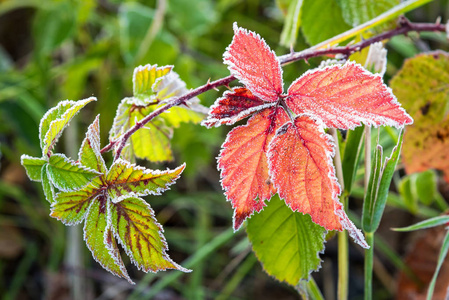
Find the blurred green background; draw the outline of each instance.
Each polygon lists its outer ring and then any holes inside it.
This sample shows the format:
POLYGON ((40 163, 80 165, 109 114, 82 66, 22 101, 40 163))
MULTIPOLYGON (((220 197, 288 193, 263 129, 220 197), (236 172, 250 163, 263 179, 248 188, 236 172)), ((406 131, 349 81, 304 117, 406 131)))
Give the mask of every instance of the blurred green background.
MULTIPOLYGON (((49 207, 39 183, 30 182, 20 164, 20 155, 24 153, 40 157, 38 129, 40 119, 47 110, 64 99, 77 100, 96 95, 99 101, 86 107, 74 120, 57 145, 57 150, 75 158, 85 131, 96 115, 101 114, 102 146, 107 144, 108 134, 117 106, 122 98, 132 95, 132 72, 136 66, 145 64, 174 65, 175 70, 191 89, 230 74, 222 62, 222 54, 233 37, 232 23, 236 21, 241 26, 258 32, 278 55, 289 53, 289 49, 279 44, 287 1, 261 0, 195 0, 126 1, 110 0, 0 1, 0 146, 1 154, 0 187, 0 294, 5 299, 122 299, 127 297, 163 299, 297 299, 297 293, 293 288, 278 282, 266 275, 252 252, 244 230, 232 233, 232 210, 222 193, 215 158, 229 128, 207 129, 198 125, 185 124, 175 131, 172 143, 176 161, 165 164, 142 164, 161 169, 187 163, 187 169, 176 185, 160 197, 145 197, 155 211, 158 220, 164 227, 171 258, 185 267, 192 268, 194 272, 186 275, 175 271, 146 274, 127 263, 128 270, 138 285, 132 286, 102 269, 93 259, 82 240, 80 230, 70 232, 63 224, 49 217, 49 207)), ((398 37, 390 43, 387 79, 400 68, 404 59, 419 52, 440 47, 447 49, 447 41, 439 35, 428 34, 428 38, 398 37)), ((318 283, 330 295, 335 290, 336 254, 335 241, 330 240, 323 258, 323 271, 316 274, 318 283)), ((434 21, 439 14, 446 20, 449 16, 447 1, 435 1, 407 15, 414 21, 434 21)), ((352 275, 351 296, 357 299, 363 292, 362 254, 355 248, 351 248, 352 275)), ((306 70, 319 64, 321 58, 286 66, 284 78, 287 85, 306 70)), ((409 212, 400 194, 394 194, 404 225, 408 225, 420 211, 409 212)), ((223 90, 208 92, 199 96, 204 106, 210 106, 223 90)), ((381 280, 376 280, 377 293, 388 299, 392 292, 381 280)), ((389 275, 394 276, 397 266, 387 256, 383 261, 389 275)), ((294 50, 301 50, 308 47, 301 32, 294 50)), ((394 237, 395 252, 404 253, 399 241, 403 235, 396 233, 394 237)), ((438 211, 428 207, 423 216, 437 215, 438 211)), ((392 139, 386 135, 385 145, 392 147, 392 139)), ((354 200, 356 210, 362 202, 354 200)), ((351 27, 344 23, 343 30, 351 27)), ((111 161, 111 153, 105 159, 111 161)))

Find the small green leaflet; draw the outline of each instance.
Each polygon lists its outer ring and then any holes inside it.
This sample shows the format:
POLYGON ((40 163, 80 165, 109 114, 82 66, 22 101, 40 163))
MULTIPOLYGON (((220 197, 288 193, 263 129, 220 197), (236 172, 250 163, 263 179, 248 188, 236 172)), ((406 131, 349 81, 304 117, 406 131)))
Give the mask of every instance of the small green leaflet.
POLYGON ((41 172, 43 165, 47 163, 46 159, 33 157, 26 155, 22 155, 21 158, 21 162, 22 166, 24 166, 26 170, 26 172, 29 178, 34 181, 41 181, 41 172))
POLYGON ((70 101, 68 100, 60 102, 57 106, 51 109, 45 114, 41 120, 39 130, 39 134, 43 157, 48 156, 52 150, 55 144, 65 128, 71 120, 84 106, 93 101, 97 101, 95 97, 91 97, 84 100, 76 101, 70 101))
MULTIPOLYGON (((180 79, 178 74, 172 71, 173 66, 169 66, 157 67, 157 65, 146 65, 135 68, 133 79, 133 97, 124 98, 118 107, 114 122, 110 132, 110 139, 114 140, 118 138, 138 122, 160 107, 164 106, 167 102, 188 92, 185 83, 180 79)), ((183 122, 200 123, 209 109, 199 104, 199 98, 192 98, 184 105, 173 107, 156 117, 133 135, 121 153, 121 157, 129 161, 134 162, 136 157, 156 162, 173 160, 173 155, 170 146, 170 141, 173 134, 173 128, 177 128, 183 122)))
POLYGON ((326 230, 322 227, 312 222, 310 215, 294 212, 276 195, 270 201, 262 212, 254 214, 248 221, 247 232, 255 253, 266 272, 281 281, 285 281, 294 286, 298 284, 303 279, 307 280, 311 272, 319 268, 321 261, 319 255, 324 249, 324 245, 326 230))
POLYGON ((161 226, 157 223, 150 205, 137 196, 159 195, 178 179, 185 167, 185 163, 174 170, 155 171, 136 166, 122 159, 116 160, 108 171, 100 152, 100 147, 99 116, 89 127, 79 153, 79 161, 85 168, 89 167, 102 174, 81 190, 60 192, 56 196, 51 208, 51 216, 60 220, 67 225, 80 224, 84 219, 84 238, 95 259, 107 270, 116 275, 132 282, 121 259, 116 239, 120 242, 133 262, 141 269, 155 272, 159 270, 176 269, 186 272, 188 271, 172 261, 166 253, 167 247, 161 226))
POLYGON ((53 154, 52 151, 58 139, 67 125, 76 114, 87 104, 97 99, 92 97, 87 99, 78 101, 70 101, 68 100, 60 102, 57 106, 49 110, 41 119, 39 130, 39 135, 42 152, 42 157, 38 158, 25 155, 21 155, 21 164, 25 167, 28 177, 34 181, 42 181, 43 188, 46 199, 51 203, 54 196, 54 186, 65 191, 77 189, 86 185, 93 179, 99 175, 97 171, 84 167, 80 164, 73 161, 62 154, 53 154))
POLYGON ((47 168, 48 177, 54 186, 63 191, 67 191, 76 190, 81 188, 85 186, 92 181, 92 179, 103 173, 101 173, 83 166, 68 158, 65 155, 57 153, 50 156, 49 161, 47 168))

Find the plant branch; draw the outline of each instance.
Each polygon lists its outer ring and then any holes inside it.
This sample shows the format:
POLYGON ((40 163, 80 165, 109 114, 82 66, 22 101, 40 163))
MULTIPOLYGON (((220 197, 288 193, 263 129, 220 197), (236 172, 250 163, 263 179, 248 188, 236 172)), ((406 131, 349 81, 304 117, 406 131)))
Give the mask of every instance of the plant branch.
MULTIPOLYGON (((314 57, 336 54, 340 54, 346 57, 367 47, 374 43, 385 40, 398 35, 405 35, 411 32, 436 31, 445 32, 446 28, 445 24, 435 23, 412 23, 404 17, 399 18, 398 27, 370 38, 354 44, 345 46, 322 49, 317 49, 314 47, 298 52, 294 52, 286 55, 279 56, 278 58, 282 66, 300 60, 305 60, 314 57)), ((133 133, 144 126, 154 118, 174 106, 185 104, 187 100, 192 98, 212 89, 222 86, 226 86, 231 82, 237 78, 231 75, 212 82, 209 82, 179 97, 172 99, 165 105, 157 109, 140 121, 138 122, 120 137, 112 141, 101 150, 102 153, 112 150, 112 148, 117 146, 117 150, 115 155, 115 159, 119 158, 122 151, 127 141, 133 133)), ((320 44, 326 44, 324 42, 320 44)))

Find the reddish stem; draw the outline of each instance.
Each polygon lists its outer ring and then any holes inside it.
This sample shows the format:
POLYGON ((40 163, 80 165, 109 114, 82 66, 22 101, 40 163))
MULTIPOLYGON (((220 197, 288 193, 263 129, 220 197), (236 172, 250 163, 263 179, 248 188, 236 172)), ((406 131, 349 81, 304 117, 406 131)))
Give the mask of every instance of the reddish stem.
MULTIPOLYGON (((417 31, 415 32, 431 31, 446 32, 446 25, 438 23, 413 23, 401 16, 398 23, 398 27, 389 31, 380 34, 352 45, 315 50, 311 49, 307 49, 299 52, 295 52, 278 57, 282 65, 301 60, 306 60, 313 57, 335 54, 341 54, 346 57, 367 47, 374 43, 388 39, 394 36, 407 34, 408 32, 417 31)), ((114 159, 118 159, 127 141, 133 133, 144 126, 154 118, 174 106, 183 104, 188 100, 209 90, 214 89, 220 86, 225 86, 237 78, 230 75, 199 87, 178 98, 174 98, 165 105, 157 109, 138 122, 120 137, 112 141, 101 150, 102 153, 109 151, 118 143, 118 147, 114 159)))

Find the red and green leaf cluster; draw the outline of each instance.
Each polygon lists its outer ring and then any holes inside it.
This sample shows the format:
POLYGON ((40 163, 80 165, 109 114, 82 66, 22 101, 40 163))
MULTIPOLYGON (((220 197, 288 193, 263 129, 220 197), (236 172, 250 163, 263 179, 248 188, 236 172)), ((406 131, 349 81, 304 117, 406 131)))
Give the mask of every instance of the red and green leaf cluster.
POLYGON ((363 247, 367 246, 361 233, 348 218, 338 198, 341 192, 332 162, 335 146, 331 136, 325 133, 325 128, 352 129, 363 124, 376 126, 385 125, 400 127, 412 123, 412 119, 402 108, 379 75, 372 74, 359 65, 351 62, 308 71, 291 84, 286 93, 283 92, 282 69, 276 55, 256 33, 235 26, 233 40, 224 55, 224 60, 232 74, 243 83, 245 87, 235 87, 217 100, 203 124, 208 127, 224 124, 231 125, 246 117, 251 116, 246 125, 236 127, 228 135, 218 159, 218 166, 221 171, 222 183, 227 198, 234 206, 234 230, 239 229, 244 221, 256 211, 260 212, 276 191, 292 210, 310 214, 312 221, 329 230, 348 230, 352 237, 363 247))
POLYGON ((137 166, 121 158, 114 161, 108 170, 101 155, 100 146, 99 115, 90 126, 82 143, 76 162, 59 153, 53 154, 52 150, 63 130, 77 112, 94 98, 79 101, 63 101, 45 115, 41 121, 40 132, 43 157, 39 158, 22 155, 22 162, 30 178, 36 181, 42 181, 45 194, 51 205, 51 216, 60 220, 67 225, 75 225, 84 221, 84 239, 94 258, 108 271, 127 280, 132 283, 121 258, 117 242, 118 241, 136 266, 146 272, 173 269, 189 272, 171 260, 167 253, 167 246, 161 225, 156 221, 152 207, 140 197, 150 195, 159 195, 178 179, 185 167, 185 163, 174 170, 156 171, 137 166), (61 191, 55 194, 54 187, 61 191))

